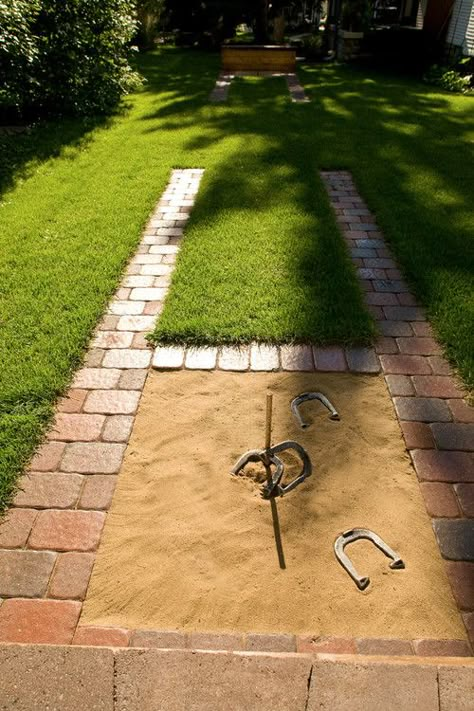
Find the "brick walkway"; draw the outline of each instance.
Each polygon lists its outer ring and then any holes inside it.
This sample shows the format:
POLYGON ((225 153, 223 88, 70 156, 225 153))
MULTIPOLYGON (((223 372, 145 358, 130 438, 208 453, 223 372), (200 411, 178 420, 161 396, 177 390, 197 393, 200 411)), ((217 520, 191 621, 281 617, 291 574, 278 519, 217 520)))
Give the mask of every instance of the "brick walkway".
POLYGON ((307 103, 309 100, 306 95, 304 89, 300 83, 295 73, 285 73, 265 71, 254 72, 250 71, 241 71, 232 73, 220 72, 214 88, 209 97, 211 102, 216 103, 221 103, 227 101, 230 87, 233 79, 237 76, 283 77, 286 79, 288 89, 292 102, 297 103, 307 103))
MULTIPOLYGON (((330 638, 286 635, 228 635, 90 627, 77 625, 99 541, 152 357, 144 337, 162 308, 185 223, 199 187, 202 170, 176 170, 144 233, 142 242, 93 340, 85 365, 77 374, 68 395, 59 402, 56 420, 47 440, 32 461, 7 519, 0 527, 0 642, 17 642, 235 650, 399 655, 468 656, 473 649, 463 640, 413 640, 330 638)), ((231 371, 322 371, 384 374, 413 461, 453 589, 472 643, 474 639, 474 437, 473 410, 465 403, 463 390, 452 376, 420 308, 415 303, 372 217, 358 194, 347 172, 322 174, 366 294, 367 305, 378 322, 382 335, 375 348, 318 348, 305 345, 204 348, 157 347, 153 355, 153 367, 160 369, 219 369, 231 371)))

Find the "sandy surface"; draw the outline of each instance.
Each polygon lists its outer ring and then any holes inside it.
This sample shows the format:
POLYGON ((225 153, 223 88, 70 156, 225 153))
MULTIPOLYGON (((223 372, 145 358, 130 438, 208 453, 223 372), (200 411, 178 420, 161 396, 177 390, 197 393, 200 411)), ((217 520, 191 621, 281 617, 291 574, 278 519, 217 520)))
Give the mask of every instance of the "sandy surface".
POLYGON ((465 633, 448 584, 413 469, 408 460, 386 388, 382 378, 335 374, 241 374, 181 372, 150 374, 105 529, 84 608, 82 623, 147 628, 222 631, 284 632, 350 636, 464 638, 465 633), (274 393, 274 443, 291 438, 308 448, 315 473, 301 486, 277 502, 286 569, 279 568, 269 502, 261 500, 258 487, 252 478, 230 476, 231 466, 245 450, 263 446, 265 395, 268 388, 274 393), (361 593, 334 558, 333 543, 339 533, 352 527, 367 527, 377 532, 406 562, 406 570, 390 571, 387 559, 368 542, 358 542, 346 548, 361 574, 371 575, 371 586, 361 593), (288 404, 294 396, 308 390, 320 390, 330 397, 341 414, 341 422, 331 422, 322 406, 314 402, 303 406, 314 425, 302 431, 293 420, 288 404))

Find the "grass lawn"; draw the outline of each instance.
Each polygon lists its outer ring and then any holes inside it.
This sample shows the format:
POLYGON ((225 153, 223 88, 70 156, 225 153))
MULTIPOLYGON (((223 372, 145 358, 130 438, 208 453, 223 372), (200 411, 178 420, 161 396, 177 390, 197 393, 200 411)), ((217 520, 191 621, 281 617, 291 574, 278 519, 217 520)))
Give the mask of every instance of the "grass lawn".
POLYGON ((138 242, 144 222, 166 184, 172 167, 202 167, 207 168, 156 337, 193 342, 268 340, 313 340, 317 342, 367 342, 374 328, 362 306, 356 280, 346 256, 317 173, 320 168, 349 168, 389 240, 409 280, 426 308, 450 356, 468 383, 473 384, 473 263, 471 198, 473 181, 472 141, 474 118, 472 99, 439 93, 414 82, 361 73, 348 68, 316 67, 300 72, 314 103, 291 106, 282 80, 241 80, 232 85, 229 105, 212 106, 206 101, 218 72, 218 57, 172 50, 139 59, 148 81, 143 90, 127 101, 125 111, 105 124, 62 120, 36 129, 30 136, 0 137, 0 183, 3 195, 0 216, 0 506, 7 504, 17 475, 32 452, 50 416, 55 398, 63 391, 80 362, 92 330, 138 242))

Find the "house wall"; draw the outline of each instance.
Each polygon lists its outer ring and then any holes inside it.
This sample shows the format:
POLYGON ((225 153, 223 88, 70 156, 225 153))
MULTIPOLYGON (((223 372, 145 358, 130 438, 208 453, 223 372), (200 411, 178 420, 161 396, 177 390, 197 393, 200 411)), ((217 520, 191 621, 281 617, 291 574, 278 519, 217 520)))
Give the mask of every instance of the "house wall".
POLYGON ((456 0, 448 30, 446 40, 449 45, 460 48, 465 55, 474 56, 474 0, 456 0))

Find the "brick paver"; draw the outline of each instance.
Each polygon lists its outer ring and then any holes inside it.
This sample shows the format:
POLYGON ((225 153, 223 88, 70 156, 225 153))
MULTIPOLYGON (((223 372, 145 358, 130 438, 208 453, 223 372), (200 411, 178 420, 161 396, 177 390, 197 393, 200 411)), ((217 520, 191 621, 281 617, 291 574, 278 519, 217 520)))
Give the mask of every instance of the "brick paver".
POLYGON ((79 502, 78 508, 82 509, 103 510, 108 510, 110 506, 116 485, 117 477, 110 475, 90 475, 85 478, 85 482, 79 502))
POLYGON ((29 547, 33 549, 45 549, 63 551, 91 551, 97 549, 106 514, 96 511, 65 511, 47 510, 40 511, 33 527, 28 543, 29 547))
POLYGON ((437 447, 442 450, 457 450, 470 452, 474 452, 474 424, 460 423, 445 423, 435 422, 431 427, 436 443, 437 447))
POLYGON ((419 479, 426 481, 444 481, 453 483, 458 482, 474 482, 474 460, 469 454, 462 452, 443 452, 434 450, 426 451, 420 451, 416 450, 411 453, 419 479))
POLYGON ((283 370, 290 371, 313 371, 315 366, 314 365, 312 348, 310 346, 302 345, 291 345, 287 346, 282 346, 280 351, 281 363, 283 370))
POLYGON ((50 576, 56 559, 56 554, 49 552, 41 552, 18 550, 0 550, 0 597, 21 597, 28 598, 41 597, 45 594, 50 576))
POLYGON ((217 348, 213 347, 202 347, 200 348, 197 347, 193 348, 189 348, 186 353, 185 367, 192 370, 196 369, 205 370, 211 370, 216 367, 217 357, 217 348))
POLYGON ((75 600, 84 600, 95 557, 94 553, 84 552, 66 552, 59 554, 52 579, 50 584, 48 596, 52 598, 75 600))
POLYGON ((81 609, 81 603, 74 601, 63 601, 38 599, 34 600, 11 599, 5 601, 0 608, 0 642, 8 642, 46 644, 69 644, 72 640, 81 609))
POLYGON ((452 517, 456 517, 460 516, 460 510, 453 487, 449 484, 438 482, 421 482, 421 488, 428 514, 433 518, 452 517))
POLYGON ((470 518, 474 518, 474 484, 459 483, 454 486, 456 494, 458 500, 462 511, 465 516, 470 518))
POLYGON ((158 369, 171 370, 180 369, 184 362, 184 348, 177 346, 160 346, 155 349, 153 357, 153 367, 158 369))
POLYGON ((96 646, 127 647, 130 637, 130 631, 119 628, 95 627, 79 627, 76 630, 73 640, 73 645, 96 646))
POLYGON ((63 457, 61 467, 62 471, 69 472, 108 474, 114 474, 118 472, 120 468, 125 448, 125 445, 116 443, 88 443, 76 442, 68 444, 63 457))
MULTIPOLYGON (((90 392, 84 403, 84 411, 90 413, 119 414, 127 415, 134 414, 138 406, 140 395, 139 391, 117 390, 95 390, 90 392)), ((82 438, 77 437, 78 440, 82 438)))
POLYGON ((0 548, 8 549, 21 548, 25 546, 38 513, 38 511, 33 509, 9 509, 0 523, 0 548))
POLYGON ((14 499, 14 506, 21 507, 43 509, 53 508, 62 509, 73 508, 77 503, 83 483, 83 477, 77 474, 32 472, 20 478, 19 490, 14 499))
POLYGON ((218 356, 218 365, 220 369, 228 371, 243 371, 248 370, 250 363, 250 348, 245 346, 238 348, 229 347, 223 346, 218 356))

